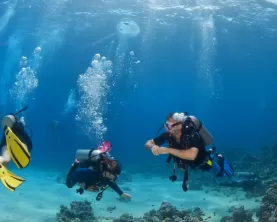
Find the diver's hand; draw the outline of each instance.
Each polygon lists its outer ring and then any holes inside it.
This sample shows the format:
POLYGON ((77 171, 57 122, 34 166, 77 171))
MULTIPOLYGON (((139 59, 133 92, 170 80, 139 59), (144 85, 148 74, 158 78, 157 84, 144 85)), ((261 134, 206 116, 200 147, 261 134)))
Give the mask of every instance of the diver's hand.
POLYGON ((86 183, 82 182, 84 183, 79 183, 80 187, 84 189, 86 189, 86 183))
POLYGON ((121 198, 122 199, 130 201, 131 199, 131 195, 127 194, 128 193, 124 193, 120 196, 121 198))
POLYGON ((168 154, 169 152, 169 150, 165 147, 160 147, 155 145, 155 146, 152 147, 151 150, 153 154, 157 156, 157 155, 164 154, 168 154))
POLYGON ((153 145, 151 148, 152 153, 157 156, 158 154, 159 156, 159 151, 158 151, 160 147, 156 145, 153 145))

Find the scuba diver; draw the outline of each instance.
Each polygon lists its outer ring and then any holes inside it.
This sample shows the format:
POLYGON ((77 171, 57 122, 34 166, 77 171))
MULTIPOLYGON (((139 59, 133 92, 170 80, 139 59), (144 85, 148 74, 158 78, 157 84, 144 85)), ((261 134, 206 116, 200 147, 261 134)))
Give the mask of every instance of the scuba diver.
POLYGON ((224 157, 220 154, 215 152, 215 146, 209 150, 206 150, 206 145, 211 145, 213 142, 213 137, 196 117, 187 115, 187 113, 170 113, 164 126, 167 131, 156 138, 146 142, 145 147, 152 150, 153 155, 168 154, 167 163, 170 163, 171 159, 174 158, 174 167, 173 174, 169 179, 173 182, 177 180, 175 173, 176 165, 181 169, 185 171, 182 187, 184 191, 187 191, 188 179, 188 167, 195 169, 200 169, 206 171, 210 171, 216 178, 220 178, 224 176, 231 178, 233 178, 234 171, 232 167, 224 157), (169 147, 159 147, 167 142, 169 147))
POLYGON ((110 156, 109 152, 111 149, 111 144, 105 140, 97 149, 87 150, 77 150, 75 157, 76 159, 67 175, 66 184, 67 187, 70 188, 74 187, 78 182, 81 187, 75 191, 78 193, 83 194, 84 190, 94 192, 98 192, 96 200, 100 201, 102 199, 103 193, 106 189, 110 187, 122 198, 129 201, 132 197, 128 194, 123 192, 115 182, 121 172, 121 166, 119 162, 110 156))
POLYGON ((23 118, 18 119, 17 115, 25 110, 29 107, 25 107, 25 108, 21 110, 14 114, 10 114, 3 117, 2 122, 2 127, 4 131, 4 135, 1 142, 0 170, 0 178, 3 184, 8 190, 13 191, 21 185, 25 180, 22 178, 15 175, 9 171, 6 168, 11 161, 12 160, 19 169, 27 167, 30 162, 31 158, 30 153, 32 149, 32 141, 30 137, 25 130, 26 126, 23 118))

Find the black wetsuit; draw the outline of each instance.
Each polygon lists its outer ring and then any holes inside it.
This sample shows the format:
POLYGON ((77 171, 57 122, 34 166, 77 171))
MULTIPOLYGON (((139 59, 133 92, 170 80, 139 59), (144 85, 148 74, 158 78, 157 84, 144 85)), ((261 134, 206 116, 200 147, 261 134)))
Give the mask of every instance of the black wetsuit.
POLYGON ((92 163, 92 161, 85 161, 87 162, 74 163, 74 164, 71 169, 67 176, 66 182, 67 188, 71 188, 78 183, 85 183, 86 187, 84 188, 87 189, 91 186, 103 187, 108 185, 110 187, 116 192, 119 193, 117 194, 122 196, 123 192, 115 182, 109 179, 102 176, 102 173, 107 169, 107 165, 104 163, 92 163))
POLYGON ((196 167, 202 164, 205 160, 209 154, 208 153, 205 148, 205 145, 203 140, 200 135, 197 132, 192 135, 193 136, 187 137, 183 134, 181 137, 180 143, 177 142, 175 138, 168 133, 164 133, 154 139, 154 143, 159 146, 160 146, 165 143, 168 142, 169 147, 181 150, 189 149, 193 147, 195 147, 199 149, 198 155, 197 155, 196 159, 192 161, 186 160, 180 159, 182 158, 174 157, 174 158, 178 165, 178 166, 182 168, 185 163, 190 165, 192 167, 196 167))
MULTIPOLYGON (((26 145, 29 152, 32 151, 33 146, 32 145, 32 141, 30 137, 26 132, 24 126, 22 122, 18 120, 16 120, 16 121, 12 127, 11 129, 16 136, 20 139, 20 141, 26 145)), ((4 134, 0 145, 1 148, 6 145, 6 139, 4 134)))

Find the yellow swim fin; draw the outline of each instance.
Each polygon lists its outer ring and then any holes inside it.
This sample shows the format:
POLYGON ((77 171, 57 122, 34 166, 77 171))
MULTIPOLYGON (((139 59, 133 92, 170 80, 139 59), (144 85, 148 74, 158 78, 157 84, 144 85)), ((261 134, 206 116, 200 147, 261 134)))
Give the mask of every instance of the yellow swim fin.
POLYGON ((21 142, 19 138, 15 135, 9 127, 8 126, 5 130, 5 134, 7 147, 8 152, 13 161, 19 169, 25 168, 29 163, 30 161, 30 154, 25 144, 21 142))
POLYGON ((17 188, 26 180, 22 178, 17 176, 9 171, 0 163, 0 178, 4 186, 9 190, 13 192, 17 188))

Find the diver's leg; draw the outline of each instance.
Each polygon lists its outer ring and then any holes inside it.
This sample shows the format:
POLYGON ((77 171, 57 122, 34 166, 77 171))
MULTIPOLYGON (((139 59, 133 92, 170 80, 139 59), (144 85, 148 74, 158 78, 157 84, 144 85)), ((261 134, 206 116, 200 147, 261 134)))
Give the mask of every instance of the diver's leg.
POLYGON ((95 172, 91 169, 87 168, 79 168, 75 170, 72 174, 73 179, 79 183, 81 183, 89 181, 92 179, 94 179, 96 175, 95 176, 95 172))
POLYGON ((66 185, 68 188, 72 188, 77 182, 73 177, 72 174, 73 176, 74 171, 78 168, 79 164, 80 163, 75 161, 72 165, 67 175, 66 181, 66 185))
POLYGON ((217 162, 221 169, 221 170, 218 175, 218 177, 225 176, 230 177, 228 178, 233 178, 234 180, 234 170, 231 164, 220 154, 218 154, 217 157, 217 162))
POLYGON ((220 168, 220 170, 218 174, 217 173, 217 177, 219 177, 223 176, 224 172, 224 157, 220 154, 218 154, 217 157, 217 163, 220 168))
POLYGON ((213 162, 211 167, 210 171, 215 177, 220 171, 220 166, 215 162, 213 162))
POLYGON ((90 183, 91 183, 96 180, 98 175, 97 172, 93 171, 92 169, 86 168, 78 168, 70 173, 67 177, 67 184, 66 182, 67 187, 71 188, 78 183, 85 183, 87 186, 89 182, 90 183))
POLYGON ((6 145, 2 147, 2 156, 0 156, 0 163, 4 165, 8 165, 9 162, 10 164, 11 158, 8 152, 7 146, 6 145))

